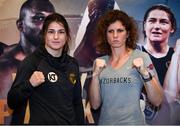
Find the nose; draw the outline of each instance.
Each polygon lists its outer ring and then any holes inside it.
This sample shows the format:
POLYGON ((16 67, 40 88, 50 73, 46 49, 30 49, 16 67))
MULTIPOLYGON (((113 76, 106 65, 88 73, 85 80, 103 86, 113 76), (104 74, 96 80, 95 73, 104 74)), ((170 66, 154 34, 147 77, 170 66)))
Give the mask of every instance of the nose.
POLYGON ((156 30, 160 29, 160 23, 158 22, 157 21, 154 25, 154 27, 156 30))
POLYGON ((55 32, 54 35, 54 39, 58 39, 59 37, 57 32, 55 32))
POLYGON ((114 31, 113 37, 115 37, 113 38, 117 37, 117 31, 114 31))

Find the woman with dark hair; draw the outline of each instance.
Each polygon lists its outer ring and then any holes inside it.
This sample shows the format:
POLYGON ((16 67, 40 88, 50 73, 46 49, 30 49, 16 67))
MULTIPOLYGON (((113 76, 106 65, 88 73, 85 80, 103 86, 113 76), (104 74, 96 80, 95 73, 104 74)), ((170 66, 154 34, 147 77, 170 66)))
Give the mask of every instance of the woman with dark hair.
POLYGON ((176 20, 172 11, 168 6, 161 4, 156 4, 158 5, 154 5, 147 10, 144 17, 143 24, 144 22, 143 29, 146 44, 142 47, 142 49, 143 51, 148 53, 149 54, 152 61, 158 74, 158 77, 161 85, 163 85, 164 80, 167 70, 168 66, 170 63, 173 52, 174 54, 174 49, 168 45, 170 35, 174 33, 176 30, 176 20))
POLYGON ((68 24, 65 18, 59 14, 55 13, 50 15, 45 19, 42 30, 42 45, 33 53, 29 56, 23 60, 19 68, 14 82, 8 94, 8 106, 16 112, 20 108, 25 106, 28 100, 29 101, 30 117, 29 124, 82 124, 84 123, 84 115, 82 103, 81 92, 81 88, 79 72, 79 67, 76 60, 67 54, 69 50, 68 44, 70 40, 70 33, 68 24))
POLYGON ((135 49, 138 36, 137 29, 135 24, 133 18, 129 17, 125 12, 118 10, 113 10, 107 12, 100 20, 97 26, 97 51, 100 53, 105 55, 96 59, 94 63, 92 79, 89 89, 90 89, 90 102, 93 109, 98 109, 101 105, 101 111, 100 115, 99 124, 117 125, 130 125, 145 124, 144 116, 140 108, 140 104, 139 100, 141 92, 142 87, 145 86, 145 88, 148 93, 148 97, 155 106, 161 104, 163 93, 157 78, 156 72, 150 59, 148 55, 141 51, 135 49))
MULTIPOLYGON (((171 58, 174 52, 174 49, 168 45, 169 41, 170 35, 173 35, 176 30, 176 20, 174 15, 172 11, 167 5, 160 4, 156 4, 152 6, 145 12, 145 13, 143 21, 143 30, 145 41, 145 45, 143 45, 141 50, 144 52, 148 53, 155 67, 161 85, 163 88, 164 79, 170 63, 171 62, 171 58)), ((170 122, 169 114, 170 110, 169 106, 167 103, 166 99, 163 100, 163 105, 159 106, 153 106, 149 100, 145 98, 146 104, 145 109, 144 111, 146 120, 148 124, 169 124, 170 122)), ((146 93, 143 89, 143 93, 146 94, 146 93)))

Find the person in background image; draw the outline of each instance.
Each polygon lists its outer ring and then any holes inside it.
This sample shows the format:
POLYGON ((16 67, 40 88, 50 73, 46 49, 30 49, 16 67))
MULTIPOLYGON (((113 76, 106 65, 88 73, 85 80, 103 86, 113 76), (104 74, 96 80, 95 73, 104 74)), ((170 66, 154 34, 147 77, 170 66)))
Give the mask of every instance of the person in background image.
POLYGON ((135 50, 138 36, 136 24, 135 26, 135 21, 124 12, 119 10, 113 10, 106 13, 99 21, 97 28, 97 49, 98 53, 107 54, 98 58, 94 61, 92 80, 89 89, 91 106, 95 109, 99 108, 101 105, 101 110, 99 122, 100 125, 106 124, 107 125, 144 125, 145 123, 143 113, 141 110, 139 99, 143 85, 147 91, 148 97, 153 104, 157 106, 160 105, 163 97, 163 92, 158 80, 155 69, 148 55, 140 50, 135 50))
POLYGON ((166 72, 167 72, 168 65, 170 64, 171 58, 174 51, 173 47, 169 47, 169 45, 168 44, 170 35, 172 35, 176 30, 177 29, 176 24, 176 20, 172 11, 168 6, 162 4, 158 4, 149 8, 146 12, 143 20, 144 26, 144 30, 145 44, 142 48, 143 51, 147 52, 150 56, 150 57, 153 62, 155 67, 158 74, 159 82, 160 80, 161 85, 163 85, 164 80, 166 72))
MULTIPOLYGON (((26 0, 22 5, 20 9, 19 17, 16 23, 18 29, 20 33, 20 39, 18 43, 18 44, 11 45, 6 48, 7 50, 1 55, 0 60, 0 81, 1 79, 0 88, 0 100, 4 101, 5 100, 6 101, 8 92, 13 82, 13 76, 11 75, 15 75, 17 71, 17 67, 18 67, 20 62, 27 56, 33 52, 40 44, 40 39, 39 34, 42 27, 43 22, 46 17, 56 11, 52 3, 48 0, 26 0)), ((21 120, 17 120, 21 123, 23 121, 23 117, 24 113, 19 112, 19 114, 12 116, 22 116, 21 120)), ((9 123, 11 119, 8 119, 12 117, 10 116, 6 117, 8 115, 6 115, 5 122, 3 123, 7 124, 9 123)), ((0 110, 3 111, 2 107, 0 110)), ((6 106, 6 102, 5 104, 4 106, 6 106)))
MULTIPOLYGON (((87 77, 83 88, 83 99, 85 99, 85 110, 87 107, 87 111, 90 107, 89 104, 88 92, 89 84, 91 80, 91 76, 92 72, 93 62, 100 54, 97 53, 95 48, 96 42, 96 37, 95 32, 97 24, 98 21, 100 17, 106 13, 107 11, 115 9, 114 8, 115 0, 89 0, 88 3, 88 15, 90 20, 88 24, 87 25, 85 33, 80 44, 77 48, 74 53, 74 56, 77 60, 79 64, 81 73, 87 73, 87 77)), ((98 122, 99 113, 100 109, 96 111, 92 110, 93 117, 94 119, 89 120, 87 119, 86 123, 96 124, 97 120, 98 122)))
POLYGON ((171 62, 167 71, 163 86, 164 88, 165 95, 169 104, 170 104, 171 110, 170 116, 171 122, 171 124, 175 125, 179 125, 180 123, 180 61, 180 39, 178 39, 176 43, 175 50, 174 54, 172 55, 171 62))
POLYGON ((114 7, 115 0, 89 0, 88 3, 88 10, 89 14, 88 14, 90 21, 87 26, 84 36, 80 44, 77 49, 76 49, 74 53, 74 57, 77 59, 80 66, 81 67, 83 67, 88 68, 93 66, 93 62, 96 57, 100 55, 95 51, 96 39, 95 35, 96 36, 94 31, 96 30, 97 23, 100 17, 105 14, 108 10, 112 10, 114 7))
POLYGON ((47 16, 52 13, 55 12, 55 8, 49 0, 26 0, 21 7, 20 11, 19 18, 16 23, 17 27, 20 32, 20 40, 18 44, 13 45, 10 50, 7 51, 1 55, 0 60, 0 78, 1 82, 0 87, 0 98, 6 98, 7 94, 8 91, 12 83, 12 73, 16 73, 16 70, 19 64, 25 57, 33 52, 40 44, 40 42, 39 33, 42 27, 43 22, 46 17, 47 16))
POLYGON ((68 42, 71 40, 70 35, 70 30, 67 21, 61 14, 55 13, 48 16, 45 20, 42 29, 42 45, 33 53, 25 58, 21 63, 18 69, 16 77, 14 82, 8 94, 8 106, 12 109, 14 109, 14 113, 19 112, 15 110, 17 110, 24 106, 29 99, 30 119, 29 124, 64 124, 68 125, 75 124, 84 124, 84 115, 82 103, 81 92, 81 86, 79 72, 79 67, 77 61, 72 57, 67 54, 69 50, 68 42))
MULTIPOLYGON (((157 72, 158 76, 161 86, 163 86, 165 76, 173 54, 174 53, 174 49, 168 45, 170 35, 172 35, 176 30, 176 20, 172 11, 168 6, 161 4, 158 4, 151 6, 145 13, 143 21, 143 31, 145 39, 145 45, 141 46, 141 50, 149 54, 150 57, 154 65, 157 72)), ((148 124, 169 124, 170 120, 169 115, 168 113, 170 112, 169 106, 167 103, 166 98, 164 98, 163 103, 164 104, 160 107, 153 106, 149 101, 149 100, 145 98, 146 104, 144 112, 145 114, 146 120, 148 124)), ((142 92, 146 95, 144 91, 142 92)))

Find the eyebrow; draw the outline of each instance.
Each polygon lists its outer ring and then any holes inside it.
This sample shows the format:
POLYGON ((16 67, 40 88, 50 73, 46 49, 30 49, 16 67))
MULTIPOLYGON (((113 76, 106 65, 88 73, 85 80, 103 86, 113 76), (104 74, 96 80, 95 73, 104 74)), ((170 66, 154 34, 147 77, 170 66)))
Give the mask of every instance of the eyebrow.
MULTIPOLYGON (((55 29, 51 28, 46 30, 54 30, 55 32, 55 29)), ((65 32, 65 29, 61 28, 63 29, 58 29, 58 31, 62 30, 60 31, 64 30, 65 32)))

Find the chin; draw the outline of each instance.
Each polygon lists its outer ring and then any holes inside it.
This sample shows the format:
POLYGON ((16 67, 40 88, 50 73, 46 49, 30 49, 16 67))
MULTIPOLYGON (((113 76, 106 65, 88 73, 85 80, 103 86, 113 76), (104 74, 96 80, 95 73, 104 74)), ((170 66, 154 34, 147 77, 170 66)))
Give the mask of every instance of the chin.
POLYGON ((152 38, 151 41, 160 41, 158 42, 164 41, 160 38, 152 38))
POLYGON ((62 48, 53 47, 55 48, 51 48, 54 50, 60 50, 62 48))

